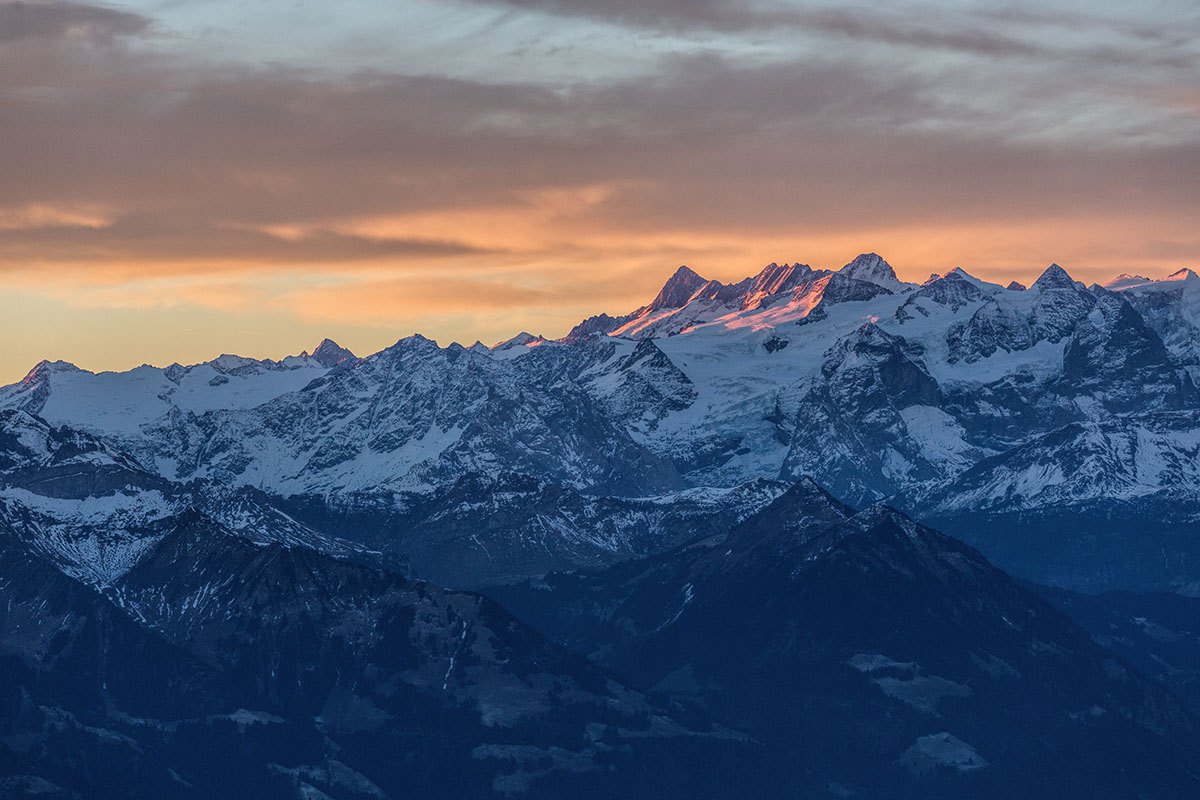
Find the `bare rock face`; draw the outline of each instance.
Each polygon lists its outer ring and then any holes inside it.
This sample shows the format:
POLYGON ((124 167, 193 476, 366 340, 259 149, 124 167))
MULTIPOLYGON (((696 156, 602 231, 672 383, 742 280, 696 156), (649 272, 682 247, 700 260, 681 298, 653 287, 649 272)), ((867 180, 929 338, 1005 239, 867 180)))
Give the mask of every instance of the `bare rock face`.
POLYGON ((356 356, 349 350, 340 346, 330 338, 325 338, 314 350, 309 357, 318 364, 327 367, 333 367, 346 362, 352 362, 356 360, 356 356))
POLYGON ((649 306, 650 310, 671 309, 683 307, 701 287, 710 283, 686 266, 680 266, 663 287, 649 306))

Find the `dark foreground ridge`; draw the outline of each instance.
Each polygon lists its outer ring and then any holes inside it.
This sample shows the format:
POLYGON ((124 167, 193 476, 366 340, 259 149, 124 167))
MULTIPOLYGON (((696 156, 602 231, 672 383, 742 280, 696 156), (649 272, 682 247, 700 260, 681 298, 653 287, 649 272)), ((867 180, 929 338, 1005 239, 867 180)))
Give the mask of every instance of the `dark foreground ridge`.
POLYGON ((830 785, 866 797, 1048 797, 1080 791, 1093 797, 1185 797, 1198 790, 1198 721, 1180 700, 1099 646, 1072 620, 989 564, 975 551, 882 505, 857 513, 805 480, 728 534, 702 539, 671 553, 586 574, 564 574, 493 590, 493 595, 547 634, 608 666, 637 686, 691 699, 718 719, 767 743, 798 793, 830 785))

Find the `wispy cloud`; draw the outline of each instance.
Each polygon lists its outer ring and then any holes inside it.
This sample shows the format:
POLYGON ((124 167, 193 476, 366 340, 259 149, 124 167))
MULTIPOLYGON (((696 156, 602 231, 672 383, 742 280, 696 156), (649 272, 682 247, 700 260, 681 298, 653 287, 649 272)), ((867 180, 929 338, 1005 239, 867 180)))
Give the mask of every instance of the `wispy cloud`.
POLYGON ((68 37, 74 39, 108 42, 116 37, 140 34, 150 28, 150 20, 137 14, 99 6, 68 2, 22 1, 0 1, 0 44, 25 39, 43 40, 68 37))
POLYGON ((470 0, 482 4, 557 15, 584 17, 595 21, 668 31, 769 32, 787 31, 847 38, 880 44, 957 50, 994 56, 1030 55, 1041 51, 1042 47, 1005 35, 954 25, 953 15, 930 13, 916 15, 905 9, 900 12, 862 7, 813 7, 809 4, 745 2, 741 0, 546 0, 470 0))
POLYGON ((142 213, 125 215, 111 221, 81 217, 65 220, 52 216, 47 223, 24 226, 0 224, 0 249, 9 267, 33 264, 45 265, 65 262, 94 264, 108 262, 121 255, 186 269, 205 264, 323 264, 386 260, 400 262, 492 253, 496 251, 453 240, 354 235, 319 229, 287 235, 279 231, 252 228, 228 222, 176 219, 162 214, 142 213))

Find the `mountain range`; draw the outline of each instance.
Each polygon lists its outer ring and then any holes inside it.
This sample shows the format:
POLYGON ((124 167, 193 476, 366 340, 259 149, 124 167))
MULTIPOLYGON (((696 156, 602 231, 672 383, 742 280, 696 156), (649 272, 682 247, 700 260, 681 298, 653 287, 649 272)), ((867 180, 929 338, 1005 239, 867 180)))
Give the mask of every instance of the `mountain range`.
POLYGON ((1029 285, 997 286, 960 271, 904 283, 880 256, 866 253, 838 270, 772 264, 755 276, 727 285, 680 266, 650 303, 624 315, 589 317, 557 341, 524 332, 495 346, 441 346, 419 335, 362 358, 327 339, 311 352, 272 361, 224 355, 204 363, 100 373, 43 360, 0 398, 0 796, 471 797, 515 796, 1010 797, 1193 797, 1200 793, 1199 644, 1188 617, 1200 588, 1200 278, 1188 270, 1158 281, 1129 275, 1085 287, 1054 264, 1029 285))
MULTIPOLYGON (((680 543, 648 522, 622 523, 629 535, 594 535, 594 517, 547 508, 535 491, 506 491, 502 473, 577 500, 613 506, 669 507, 681 496, 719 495, 762 480, 782 485, 810 476, 844 502, 862 506, 883 500, 968 541, 1015 575, 1070 588, 1200 591, 1200 550, 1194 547, 1200 451, 1200 278, 1186 270, 1159 281, 1123 275, 1106 285, 1083 286, 1054 264, 1026 289, 989 284, 959 269, 919 285, 901 282, 884 259, 868 253, 835 271, 772 264, 753 277, 727 286, 681 266, 649 304, 619 317, 590 317, 557 342, 525 333, 493 347, 447 346, 414 335, 363 359, 327 340, 310 354, 263 361, 225 355, 204 364, 94 374, 61 362, 41 362, 19 383, 0 389, 0 406, 101 438, 138 460, 147 472, 178 484, 201 479, 260 491, 350 537, 405 555, 405 530, 428 530, 452 512, 459 530, 483 528, 453 558, 482 564, 458 575, 435 555, 421 556, 430 576, 468 586, 648 552, 680 543), (517 568, 495 551, 541 548, 556 552, 517 568), (473 486, 478 509, 445 507, 464 480, 473 486), (487 526, 467 522, 486 511, 487 526)), ((756 509, 752 500, 734 518, 756 509)))

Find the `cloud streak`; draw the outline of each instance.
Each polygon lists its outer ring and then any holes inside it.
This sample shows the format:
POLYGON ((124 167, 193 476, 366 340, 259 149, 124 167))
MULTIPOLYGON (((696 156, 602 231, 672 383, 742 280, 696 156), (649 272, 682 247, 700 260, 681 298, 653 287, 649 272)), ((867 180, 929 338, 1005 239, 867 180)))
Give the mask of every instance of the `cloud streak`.
POLYGON ((760 2, 741 0, 450 0, 519 11, 585 19, 643 30, 684 34, 707 31, 728 34, 804 35, 874 46, 909 48, 921 51, 946 51, 991 58, 1027 58, 1085 61, 1097 66, 1116 63, 1155 63, 1193 69, 1197 53, 1163 55, 1161 49, 1184 50, 1191 43, 1198 28, 1196 18, 1161 27, 1141 21, 1106 18, 1101 7, 1091 15, 1048 7, 1037 13, 1009 7, 997 9, 990 5, 930 0, 920 4, 902 2, 872 7, 792 1, 760 2), (1081 31, 1092 35, 1105 32, 1125 40, 1125 46, 1063 44, 1081 31), (1145 49, 1147 40, 1156 43, 1158 51, 1145 49), (1056 36, 1046 37, 1046 30, 1056 31, 1056 36))
POLYGON ((0 45, 21 40, 49 40, 65 38, 81 39, 96 42, 110 42, 117 37, 137 35, 146 32, 151 24, 147 18, 133 13, 97 6, 66 2, 7 2, 0 2, 0 45))
POLYGON ((990 56, 1020 56, 1040 53, 1043 49, 1018 39, 981 30, 917 24, 895 19, 894 15, 848 8, 807 8, 802 5, 782 3, 765 4, 727 0, 572 0, 472 0, 482 4, 557 15, 582 17, 601 22, 677 32, 701 30, 729 33, 738 33, 786 30, 840 37, 887 45, 955 50, 990 56))

